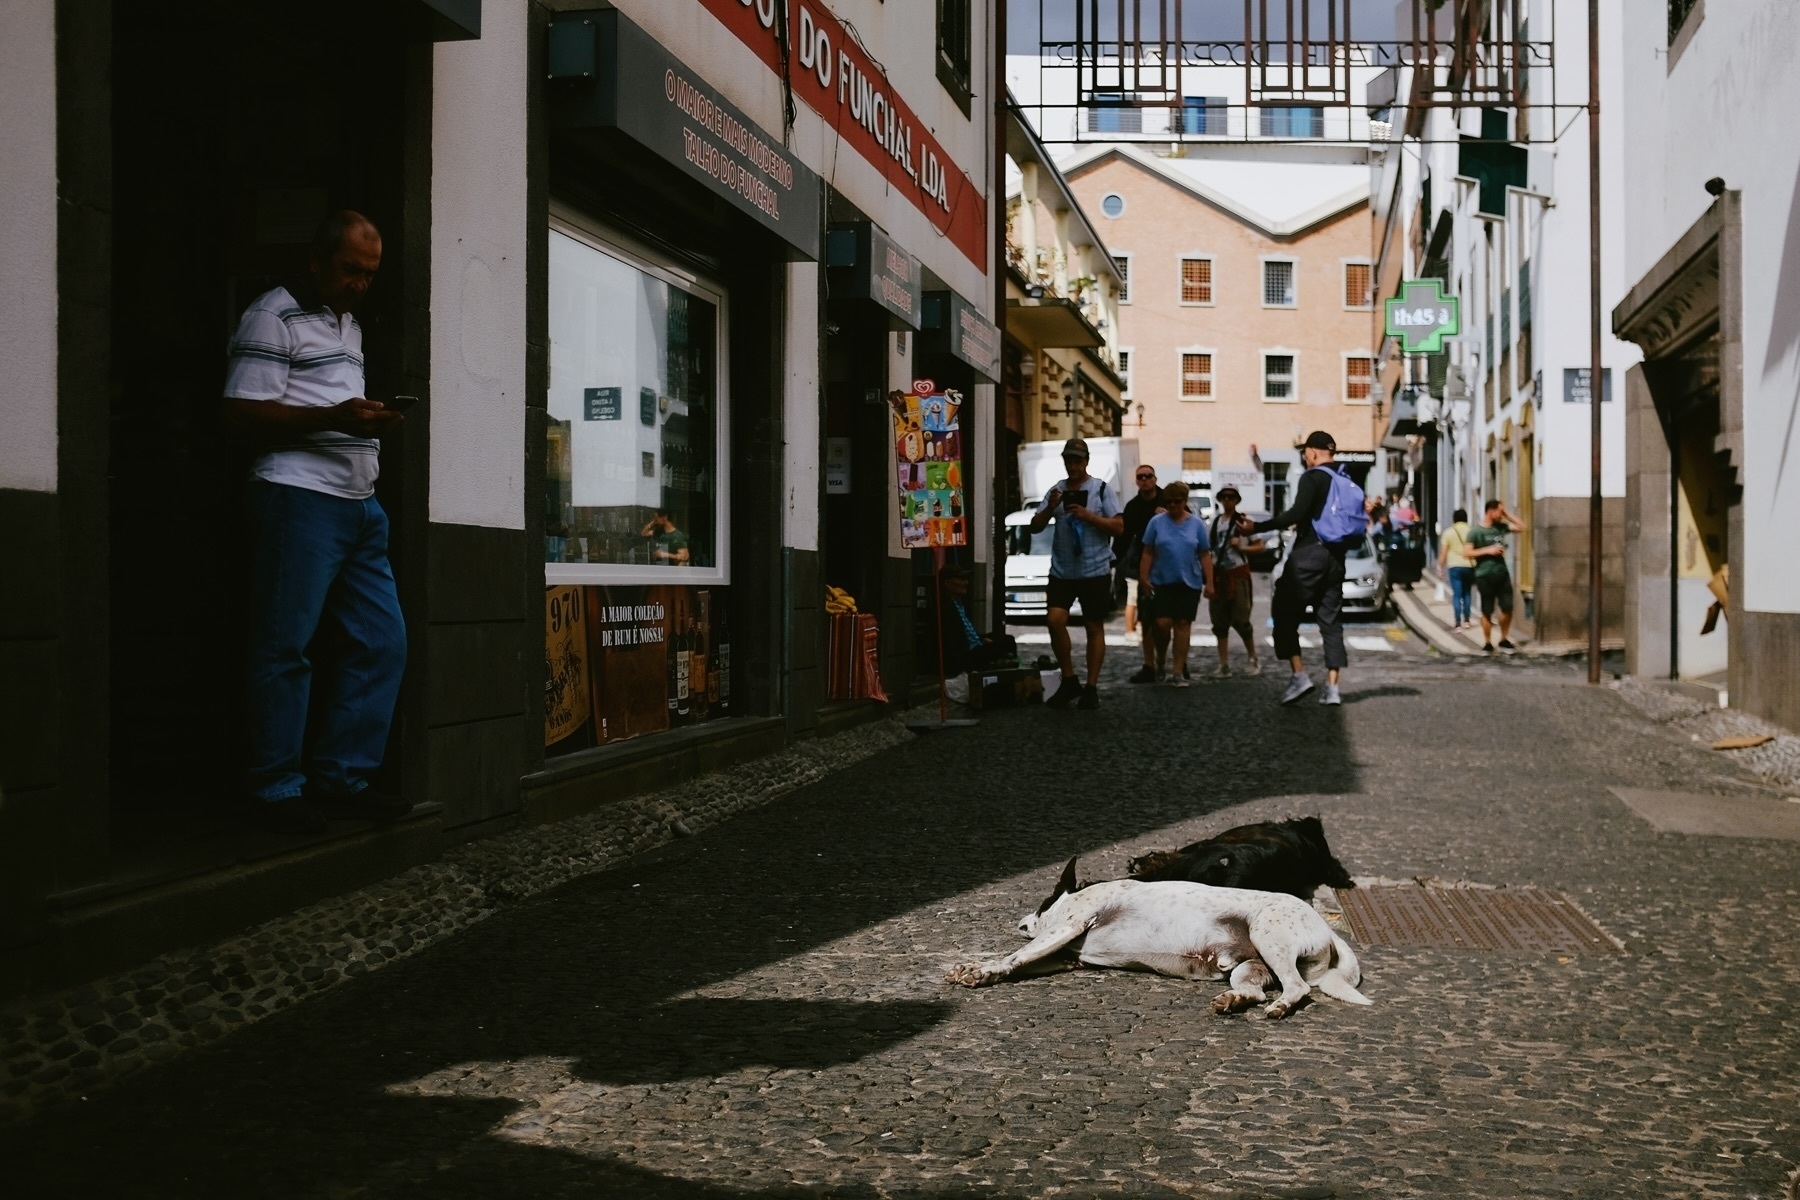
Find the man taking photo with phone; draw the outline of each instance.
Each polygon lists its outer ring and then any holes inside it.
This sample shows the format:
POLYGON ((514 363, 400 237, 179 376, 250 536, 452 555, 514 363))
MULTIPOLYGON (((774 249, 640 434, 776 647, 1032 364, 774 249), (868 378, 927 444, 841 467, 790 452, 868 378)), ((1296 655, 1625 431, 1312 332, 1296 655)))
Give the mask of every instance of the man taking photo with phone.
POLYGON ((1055 518, 1047 596, 1047 619, 1053 649, 1062 674, 1057 688, 1045 701, 1050 707, 1065 707, 1079 696, 1079 708, 1092 709, 1099 705, 1097 682, 1105 651, 1104 625, 1110 614, 1113 541, 1123 530, 1122 510, 1116 495, 1104 480, 1088 475, 1089 450, 1084 438, 1070 438, 1061 453, 1068 476, 1050 489, 1032 519, 1031 532, 1038 533, 1055 518), (1082 622, 1087 635, 1085 687, 1077 681, 1068 626, 1071 607, 1079 601, 1082 611, 1082 622))

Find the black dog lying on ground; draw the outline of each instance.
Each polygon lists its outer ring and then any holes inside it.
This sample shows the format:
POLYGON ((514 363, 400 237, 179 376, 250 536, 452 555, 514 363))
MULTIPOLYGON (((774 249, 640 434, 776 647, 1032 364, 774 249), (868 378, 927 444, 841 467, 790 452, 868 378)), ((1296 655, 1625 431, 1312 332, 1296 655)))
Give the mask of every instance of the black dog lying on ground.
POLYGON ((1140 881, 1187 881, 1217 886, 1286 893, 1308 901, 1321 883, 1342 889, 1356 886, 1341 863, 1332 855, 1318 816, 1240 826, 1176 850, 1156 851, 1129 861, 1129 878, 1140 881))

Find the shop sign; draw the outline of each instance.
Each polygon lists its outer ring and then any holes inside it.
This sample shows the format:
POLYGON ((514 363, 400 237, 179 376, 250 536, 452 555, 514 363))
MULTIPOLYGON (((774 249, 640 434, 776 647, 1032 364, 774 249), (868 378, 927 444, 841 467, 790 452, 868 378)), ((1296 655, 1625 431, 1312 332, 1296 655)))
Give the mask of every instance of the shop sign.
MULTIPOLYGON (((990 248, 985 197, 894 89, 893 84, 832 12, 817 0, 700 0, 703 5, 792 87, 795 94, 817 112, 826 124, 863 156, 985 275, 990 248), (778 8, 785 8, 788 62, 783 72, 781 43, 783 25, 778 8)), ((930 75, 920 77, 929 87, 936 84, 930 75)))
POLYGON ((851 471, 852 439, 845 437, 827 437, 825 449, 825 490, 828 495, 850 494, 851 490, 851 471))
MULTIPOLYGON (((1587 404, 1592 402, 1591 368, 1565 368, 1563 372, 1564 380, 1564 403, 1587 404)), ((1611 368, 1602 368, 1601 403, 1611 402, 1613 398, 1611 368)))
POLYGON ((998 382, 1000 377, 1002 339, 1000 331, 978 308, 953 291, 935 291, 926 294, 924 300, 924 327, 936 335, 930 339, 935 348, 945 351, 971 367, 987 382, 998 382))
POLYGON ((604 387, 583 389, 583 417, 585 421, 617 421, 622 419, 622 390, 618 387, 604 387))
POLYGON ((1378 459, 1375 451, 1345 451, 1341 450, 1334 453, 1333 461, 1340 464, 1357 465, 1374 465, 1378 459))
POLYGON ((563 14, 550 24, 550 48, 553 121, 563 128, 616 128, 695 179, 786 241, 807 259, 818 259, 821 185, 817 176, 784 147, 782 139, 759 128, 747 115, 621 13, 608 9, 563 14))
POLYGON ((902 540, 908 549, 967 545, 967 519, 964 503, 959 412, 964 398, 954 389, 939 392, 932 380, 913 380, 911 392, 890 394, 895 442, 902 540))
POLYGON ((555 586, 546 589, 545 706, 545 745, 551 745, 579 731, 589 718, 590 690, 589 660, 581 588, 572 586, 555 586))
POLYGON ((827 236, 827 266, 841 271, 843 283, 832 288, 835 296, 872 301, 889 312, 907 329, 918 330, 921 322, 921 291, 922 269, 918 261, 871 222, 859 222, 854 225, 832 229, 827 236))
POLYGON ((1240 508, 1260 503, 1262 499, 1264 479, 1260 470, 1255 468, 1214 467, 1211 473, 1214 495, 1227 486, 1236 488, 1240 495, 1240 508))
POLYGON ((1455 337, 1460 331, 1460 299, 1444 294, 1442 280, 1407 280, 1402 286, 1400 295, 1385 301, 1385 335, 1398 339, 1405 353, 1441 354, 1444 337, 1455 337))
POLYGON ((641 386, 640 391, 639 421, 643 426, 655 426, 658 418, 658 395, 655 389, 641 386))

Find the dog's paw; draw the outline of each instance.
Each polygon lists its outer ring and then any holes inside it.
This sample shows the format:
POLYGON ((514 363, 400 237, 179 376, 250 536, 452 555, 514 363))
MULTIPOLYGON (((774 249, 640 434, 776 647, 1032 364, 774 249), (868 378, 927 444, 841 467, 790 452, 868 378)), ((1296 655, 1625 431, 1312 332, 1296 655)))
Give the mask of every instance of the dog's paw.
POLYGON ((945 981, 971 988, 985 986, 998 981, 1001 977, 1000 973, 988 969, 980 964, 968 963, 953 967, 944 977, 945 981))
POLYGON ((1211 1003, 1215 1012, 1221 1015, 1231 1015, 1254 1006, 1259 998, 1240 994, 1234 991, 1226 991, 1215 997, 1211 1003))

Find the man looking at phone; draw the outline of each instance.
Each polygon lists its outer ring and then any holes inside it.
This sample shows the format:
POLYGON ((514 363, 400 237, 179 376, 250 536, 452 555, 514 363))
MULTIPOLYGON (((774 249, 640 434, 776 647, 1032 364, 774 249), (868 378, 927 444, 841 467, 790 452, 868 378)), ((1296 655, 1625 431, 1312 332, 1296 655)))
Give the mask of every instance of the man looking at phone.
POLYGON ((1061 676, 1057 689, 1045 701, 1051 707, 1065 707, 1079 695, 1079 708, 1092 709, 1098 706, 1097 682, 1105 651, 1104 625, 1111 612, 1112 541, 1123 531, 1124 523, 1118 498, 1104 480, 1088 475, 1089 450, 1084 438, 1070 438, 1061 453, 1068 476, 1050 489, 1034 516, 1030 528, 1034 535, 1055 519, 1047 594, 1047 621, 1061 676), (1068 626, 1071 607, 1079 601, 1087 638, 1085 687, 1077 681, 1068 626))
POLYGON ((230 343, 224 405, 227 420, 257 444, 247 495, 253 538, 249 602, 249 792, 259 824, 282 833, 322 833, 329 815, 381 820, 402 816, 411 805, 369 786, 382 761, 406 659, 406 633, 387 552, 388 520, 374 494, 381 435, 398 429, 402 413, 365 396, 361 329, 352 314, 380 268, 381 234, 365 216, 346 210, 329 215, 312 239, 306 276, 291 288, 277 287, 250 303, 230 343), (303 761, 313 676, 308 648, 323 625, 342 649, 332 666, 333 693, 320 707, 310 763, 303 761))

